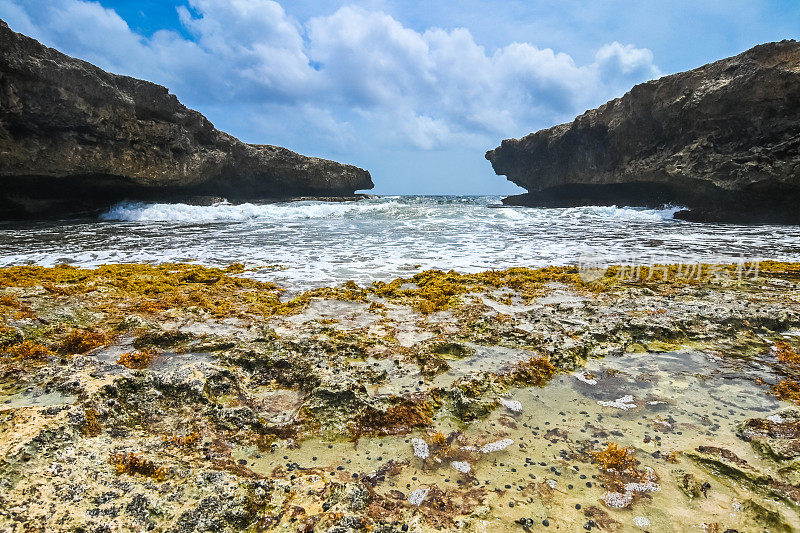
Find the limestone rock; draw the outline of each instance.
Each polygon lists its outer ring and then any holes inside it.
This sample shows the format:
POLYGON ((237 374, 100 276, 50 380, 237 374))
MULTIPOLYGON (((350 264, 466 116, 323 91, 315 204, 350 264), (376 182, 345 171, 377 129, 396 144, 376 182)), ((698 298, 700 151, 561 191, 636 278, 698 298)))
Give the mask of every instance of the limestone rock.
POLYGON ((497 172, 530 192, 503 200, 513 205, 568 207, 584 205, 621 205, 658 207, 664 204, 683 205, 692 211, 679 213, 676 217, 700 221, 732 221, 800 223, 800 88, 800 43, 792 40, 759 45, 739 55, 633 87, 627 94, 581 115, 571 123, 555 126, 518 139, 508 139, 485 155, 497 172))
POLYGON ((199 112, 186 108, 165 87, 130 77, 111 74, 84 61, 74 59, 13 31, 0 19, 0 218, 17 218, 96 210, 120 200, 182 200, 220 196, 233 200, 282 199, 298 196, 352 196, 356 190, 373 188, 369 171, 323 159, 303 156, 278 146, 246 144, 219 130, 199 112))

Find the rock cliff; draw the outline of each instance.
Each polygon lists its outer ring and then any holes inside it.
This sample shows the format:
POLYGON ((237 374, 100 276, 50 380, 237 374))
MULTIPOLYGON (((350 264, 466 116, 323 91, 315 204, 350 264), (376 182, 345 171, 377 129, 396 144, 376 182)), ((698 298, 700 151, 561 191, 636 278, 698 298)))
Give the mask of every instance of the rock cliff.
POLYGON ((508 204, 538 206, 612 205, 658 206, 666 203, 688 207, 675 217, 701 221, 800 223, 800 43, 793 40, 759 45, 739 55, 633 87, 630 92, 580 116, 573 121, 517 139, 504 140, 501 146, 485 154, 496 172, 530 192, 503 200, 508 204))
POLYGON ((83 61, 74 59, 13 31, 0 19, 0 218, 15 218, 94 210, 123 199, 184 199, 194 196, 224 196, 233 200, 293 197, 298 195, 345 196, 373 186, 369 171, 327 160, 303 156, 282 147, 246 144, 219 130, 199 112, 186 108, 164 87, 142 80, 112 74, 83 61))

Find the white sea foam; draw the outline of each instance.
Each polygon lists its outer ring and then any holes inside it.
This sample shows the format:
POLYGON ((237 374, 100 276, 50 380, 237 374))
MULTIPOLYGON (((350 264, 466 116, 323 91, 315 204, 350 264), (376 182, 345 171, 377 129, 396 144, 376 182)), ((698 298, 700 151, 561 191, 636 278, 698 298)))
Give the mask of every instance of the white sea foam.
POLYGON ((61 263, 90 267, 108 263, 143 262, 195 262, 219 267, 238 261, 255 268, 278 264, 286 268, 247 271, 244 275, 273 282, 295 291, 353 280, 362 285, 404 277, 431 268, 467 273, 521 266, 578 265, 589 248, 609 264, 651 262, 733 262, 741 256, 800 261, 800 252, 795 245, 800 239, 800 226, 773 226, 697 225, 671 219, 676 208, 654 209, 615 207, 535 208, 487 208, 499 202, 499 197, 391 197, 344 203, 300 202, 277 204, 219 204, 208 206, 154 203, 121 203, 102 214, 102 221, 90 220, 0 225, 0 267, 32 263, 49 266, 61 263))
POLYGON ((672 219, 674 214, 685 208, 672 206, 661 209, 648 209, 612 206, 588 206, 564 209, 562 216, 568 216, 616 220, 627 221, 659 221, 672 219))
POLYGON ((299 202, 287 204, 255 204, 251 203, 233 204, 226 202, 205 206, 183 204, 124 202, 115 205, 100 216, 100 220, 109 221, 155 222, 169 222, 197 224, 202 223, 246 221, 250 220, 283 221, 335 218, 339 218, 372 212, 390 212, 400 205, 396 202, 363 205, 351 202, 336 203, 332 202, 299 202))
POLYGON ((172 203, 120 202, 99 216, 101 220, 108 221, 188 223, 194 224, 256 220, 288 221, 314 219, 343 218, 355 216, 373 216, 385 214, 397 219, 414 220, 424 218, 488 220, 537 221, 548 219, 558 219, 568 221, 583 220, 636 221, 644 222, 669 220, 680 208, 649 209, 609 206, 591 206, 557 209, 504 208, 487 210, 481 206, 401 201, 401 197, 394 196, 375 201, 345 202, 328 202, 308 201, 284 203, 246 203, 236 204, 222 202, 206 206, 172 203), (463 207, 478 207, 471 211, 463 207))

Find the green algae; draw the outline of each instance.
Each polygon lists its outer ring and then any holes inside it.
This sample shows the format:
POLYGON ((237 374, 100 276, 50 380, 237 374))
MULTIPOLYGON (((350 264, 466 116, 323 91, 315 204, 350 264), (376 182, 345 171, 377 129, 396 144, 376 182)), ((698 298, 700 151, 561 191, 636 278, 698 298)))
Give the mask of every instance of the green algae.
MULTIPOLYGON (((91 502, 114 485, 118 460, 108 467, 106 458, 131 451, 156 469, 149 474, 121 472, 124 480, 167 510, 175 505, 157 495, 155 470, 164 467, 165 483, 196 513, 204 514, 203 501, 232 502, 241 512, 225 511, 225 527, 239 529, 409 525, 423 530, 450 529, 513 531, 547 522, 561 530, 592 523, 626 529, 635 527, 634 518, 646 518, 654 530, 706 528, 800 527, 787 510, 795 477, 788 462, 761 453, 740 436, 740 426, 755 413, 772 413, 782 405, 769 394, 770 387, 793 376, 791 354, 797 341, 781 334, 796 323, 790 291, 769 287, 769 279, 792 279, 800 270, 771 265, 765 281, 674 283, 669 276, 631 283, 609 278, 596 289, 583 282, 575 268, 510 270, 478 276, 433 271, 402 283, 312 291, 281 302, 278 289, 225 279, 233 272, 188 268, 154 274, 166 278, 155 285, 136 279, 154 267, 121 272, 123 280, 71 271, 31 275, 19 283, 52 288, 30 296, 31 308, 52 327, 5 315, 11 347, 27 338, 54 347, 73 329, 109 332, 109 347, 57 361, 48 357, 14 375, 36 396, 51 388, 74 392, 75 413, 67 415, 65 405, 9 404, 0 446, 41 450, 25 461, 6 453, 12 485, 3 497, 19 501, 44 474, 66 486, 84 483, 90 495, 79 501, 81 516, 94 516, 91 502), (609 441, 634 454, 636 479, 659 484, 661 491, 637 492, 625 507, 610 506, 605 495, 611 488, 624 495, 629 479, 607 477, 610 469, 596 458, 609 441), (734 474, 692 459, 699 447, 719 445, 744 460, 777 492, 758 493, 734 474), (119 354, 156 348, 165 352, 148 369, 132 372, 114 363, 119 354), (78 321, 53 314, 52 301, 93 309, 78 321), (753 297, 754 309, 744 316, 718 296, 753 297), (499 287, 511 305, 499 312, 479 298, 499 287), (425 440, 431 453, 425 461, 416 455, 411 439, 425 440), (81 467, 59 470, 57 452, 81 467), (92 411, 101 431, 84 431, 92 411), (344 308, 316 304, 332 298, 349 304, 344 308), (409 500, 417 490, 428 491, 418 506, 409 500), (419 332, 402 346, 398 333, 419 332), (448 367, 426 373, 425 365, 441 363, 448 367), (147 303, 140 312, 132 295, 147 303), (724 310, 701 310, 711 302, 724 310)), ((59 502, 58 495, 44 493, 42 501, 59 502)), ((158 515, 166 530, 176 524, 158 515)))

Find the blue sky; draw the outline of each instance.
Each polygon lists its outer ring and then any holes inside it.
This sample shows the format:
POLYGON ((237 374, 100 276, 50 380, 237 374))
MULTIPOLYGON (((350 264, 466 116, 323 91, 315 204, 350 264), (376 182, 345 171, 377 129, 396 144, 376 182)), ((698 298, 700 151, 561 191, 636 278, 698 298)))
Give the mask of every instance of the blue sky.
POLYGON ((271 0, 0 0, 0 16, 15 30, 116 73, 132 75, 166 85, 185 104, 204 113, 219 128, 250 142, 283 145, 303 153, 356 164, 372 171, 378 194, 509 194, 520 190, 494 174, 482 155, 506 137, 516 137, 563 122, 628 90, 633 84, 730 56, 759 43, 800 36, 800 5, 798 1, 721 0, 665 1, 593 0, 429 0, 355 0, 351 1, 271 0))

